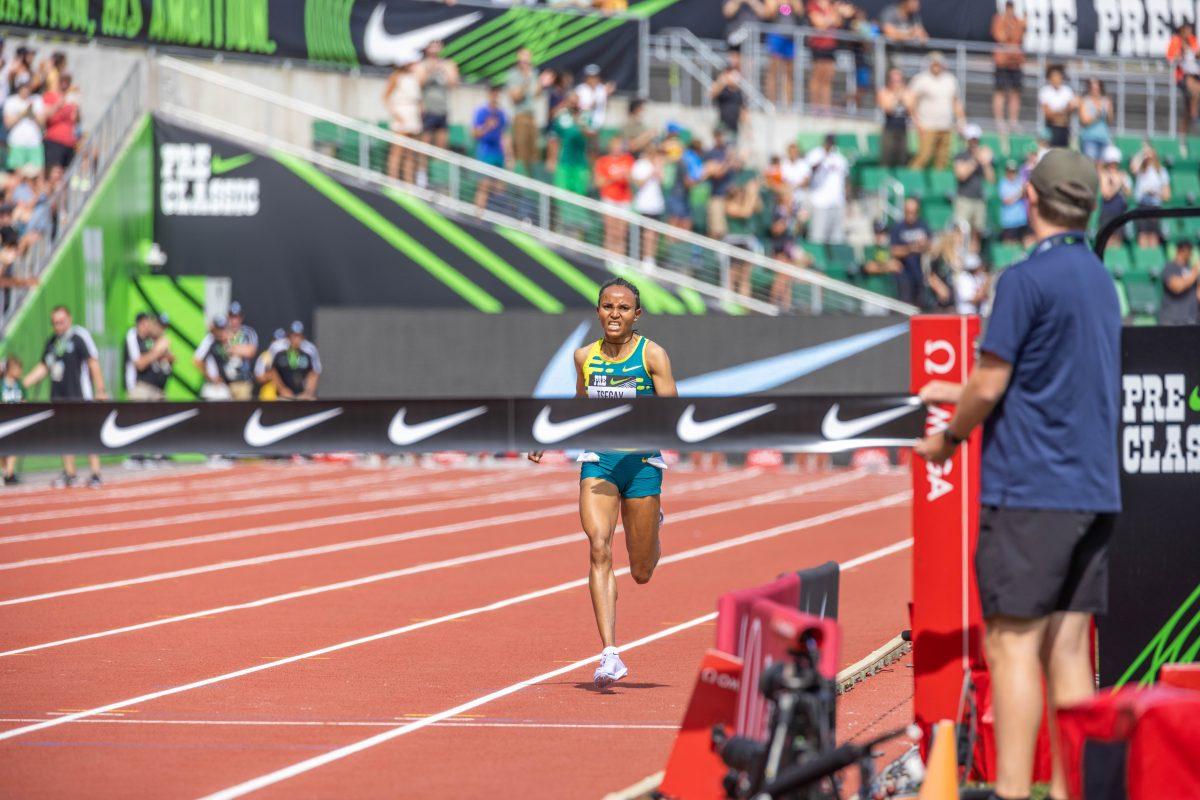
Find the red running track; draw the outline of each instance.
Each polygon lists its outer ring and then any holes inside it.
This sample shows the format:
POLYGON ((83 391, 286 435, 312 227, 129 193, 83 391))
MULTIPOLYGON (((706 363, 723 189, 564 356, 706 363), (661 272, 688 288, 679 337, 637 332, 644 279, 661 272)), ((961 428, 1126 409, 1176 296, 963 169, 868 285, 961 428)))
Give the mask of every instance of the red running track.
MULTIPOLYGON (((7 797, 179 797, 183 796, 384 797, 598 797, 661 769, 694 680, 695 666, 713 636, 712 610, 718 594, 833 558, 847 566, 842 579, 843 664, 855 662, 906 627, 909 572, 908 480, 903 474, 672 471, 666 480, 662 562, 650 585, 638 586, 622 573, 618 629, 631 675, 606 692, 589 683, 598 646, 586 586, 586 546, 577 521, 574 470, 518 464, 482 470, 272 465, 132 481, 102 491, 5 493, 0 513, 0 783, 7 797)), ((904 662, 846 694, 839 708, 843 736, 863 735, 911 719, 911 682, 904 662)))

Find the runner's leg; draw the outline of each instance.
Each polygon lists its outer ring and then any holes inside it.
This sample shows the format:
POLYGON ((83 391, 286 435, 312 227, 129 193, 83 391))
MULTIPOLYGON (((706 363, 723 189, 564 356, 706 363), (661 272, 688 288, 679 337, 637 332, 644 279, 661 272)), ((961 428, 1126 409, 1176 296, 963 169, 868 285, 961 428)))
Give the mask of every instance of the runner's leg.
POLYGON ((615 631, 617 584, 612 565, 612 542, 620 506, 620 497, 617 487, 604 479, 588 477, 580 481, 580 513, 582 525, 590 543, 590 559, 589 588, 598 630, 604 647, 615 647, 615 631))
POLYGON ((645 584, 650 580, 661 554, 659 534, 660 495, 626 498, 622 500, 621 516, 624 528, 632 578, 639 584, 645 584))

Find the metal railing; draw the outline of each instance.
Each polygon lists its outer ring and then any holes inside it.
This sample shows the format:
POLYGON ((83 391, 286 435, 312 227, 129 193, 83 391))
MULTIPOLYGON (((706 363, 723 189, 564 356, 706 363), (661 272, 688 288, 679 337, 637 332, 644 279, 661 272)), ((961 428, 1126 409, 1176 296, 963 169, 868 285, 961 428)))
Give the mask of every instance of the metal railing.
MULTIPOLYGON (((726 68, 728 47, 724 42, 701 39, 687 29, 673 28, 649 36, 642 51, 642 59, 647 70, 665 72, 667 79, 666 86, 661 88, 648 79, 650 89, 642 94, 650 99, 682 105, 709 107, 713 105, 710 90, 715 78, 726 68)), ((774 109, 753 81, 744 76, 739 82, 750 110, 769 112, 774 109)))
POLYGON ((415 140, 291 97, 177 59, 157 58, 155 88, 158 108, 180 118, 307 158, 317 152, 320 165, 371 183, 410 191, 454 212, 529 231, 542 240, 614 271, 640 274, 697 292, 712 304, 775 315, 790 306, 798 313, 916 313, 912 306, 813 271, 660 222, 613 205, 415 140), (749 295, 733 291, 731 275, 748 267, 755 272, 749 295), (792 303, 776 304, 786 281, 792 303), (237 106, 238 125, 230 124, 227 109, 237 106), (331 139, 320 145, 313 144, 319 129, 331 139), (654 254, 641 252, 646 245, 654 246, 654 254))
MULTIPOLYGON (((72 229, 83 209, 116 157, 121 152, 132 130, 145 111, 146 68, 141 60, 133 64, 103 115, 81 140, 74 158, 56 187, 43 202, 49 203, 51 211, 50 233, 30 242, 6 274, 19 279, 39 279, 53 258, 58 247, 72 229)), ((30 291, 31 287, 16 287, 9 290, 0 307, 0 335, 6 332, 30 291)))

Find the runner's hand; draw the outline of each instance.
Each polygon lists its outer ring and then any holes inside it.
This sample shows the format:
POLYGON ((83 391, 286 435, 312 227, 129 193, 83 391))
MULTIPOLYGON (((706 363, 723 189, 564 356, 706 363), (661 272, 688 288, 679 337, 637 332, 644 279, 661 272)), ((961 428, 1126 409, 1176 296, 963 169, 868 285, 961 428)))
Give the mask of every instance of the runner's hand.
POLYGON ((544 454, 544 451, 532 451, 527 454, 527 459, 534 463, 540 463, 541 460, 544 454))

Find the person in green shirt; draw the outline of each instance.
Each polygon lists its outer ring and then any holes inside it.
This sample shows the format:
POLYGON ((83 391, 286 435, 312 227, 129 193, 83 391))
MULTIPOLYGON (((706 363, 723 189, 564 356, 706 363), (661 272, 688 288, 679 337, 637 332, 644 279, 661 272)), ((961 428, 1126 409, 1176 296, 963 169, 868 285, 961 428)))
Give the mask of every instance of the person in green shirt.
MULTIPOLYGON (((21 381, 23 370, 23 364, 16 355, 9 355, 4 364, 3 377, 0 381, 0 402, 8 403, 23 402, 26 398, 26 393, 21 381)), ((3 485, 11 485, 19 483, 19 479, 15 472, 17 460, 15 456, 7 456, 0 459, 3 463, 3 485)))
MULTIPOLYGON (((577 97, 569 95, 561 111, 552 119, 549 131, 546 168, 553 176, 553 185, 577 194, 587 195, 591 181, 591 169, 589 165, 587 132, 581 121, 577 97)), ((587 222, 587 213, 578 206, 570 203, 559 203, 560 217, 563 225, 582 228, 587 222)))

